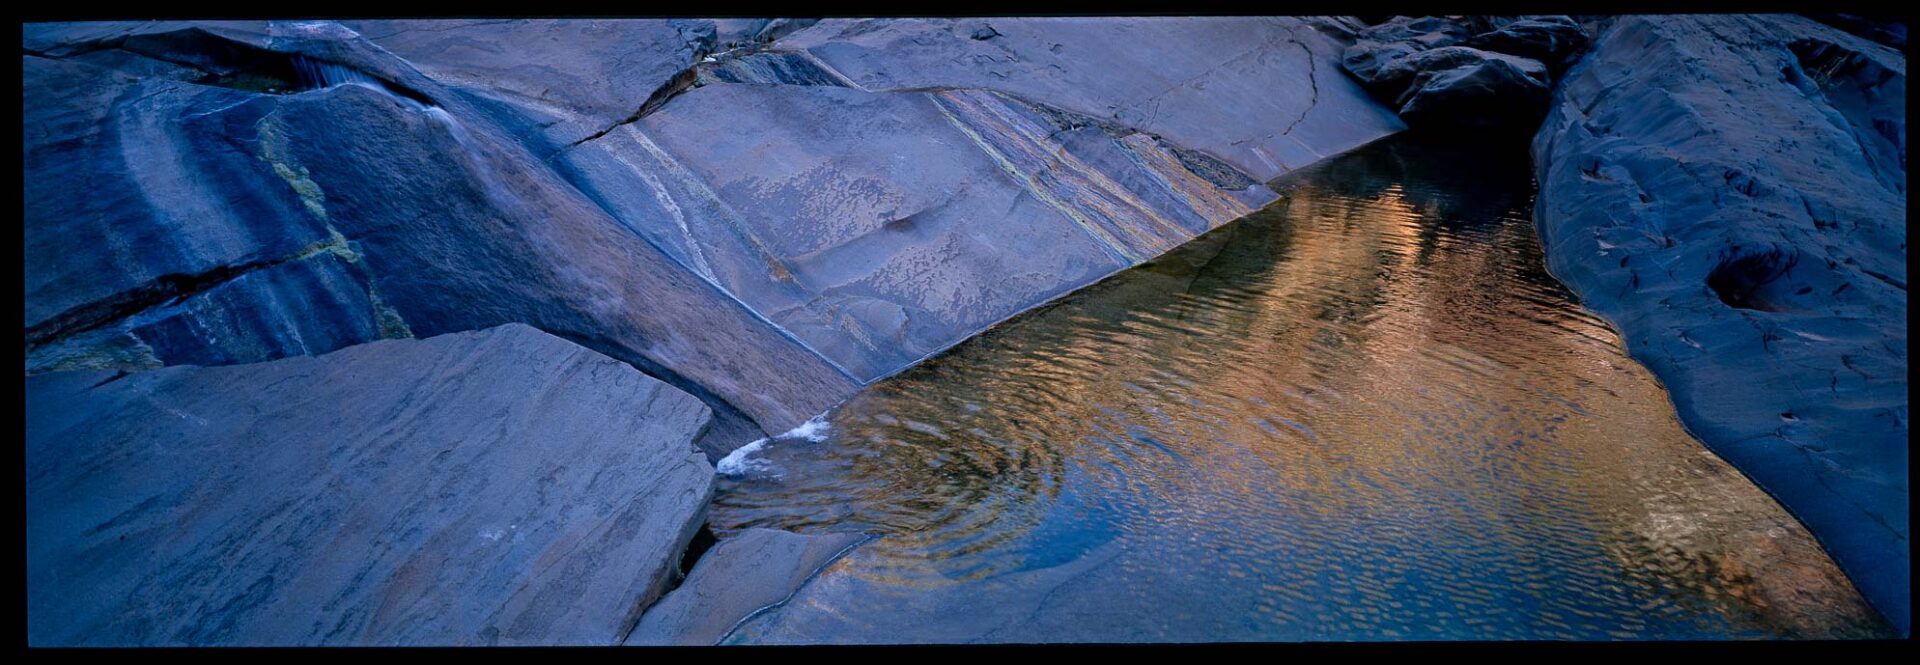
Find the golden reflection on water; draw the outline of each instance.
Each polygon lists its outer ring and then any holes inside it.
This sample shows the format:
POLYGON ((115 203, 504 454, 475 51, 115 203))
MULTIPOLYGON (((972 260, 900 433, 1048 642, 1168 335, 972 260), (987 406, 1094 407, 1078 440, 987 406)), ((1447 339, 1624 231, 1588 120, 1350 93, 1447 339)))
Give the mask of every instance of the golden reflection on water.
POLYGON ((1140 267, 1016 319, 867 391, 833 413, 827 441, 775 440, 759 455, 774 470, 722 481, 712 523, 722 531, 750 526, 884 533, 827 570, 785 606, 756 617, 733 636, 736 641, 1070 641, 1314 639, 1843 637, 1881 635, 1884 627, 1804 529, 1764 493, 1685 433, 1654 378, 1622 354, 1617 336, 1545 273, 1531 223, 1532 191, 1524 162, 1394 139, 1299 174, 1285 200, 1140 267))

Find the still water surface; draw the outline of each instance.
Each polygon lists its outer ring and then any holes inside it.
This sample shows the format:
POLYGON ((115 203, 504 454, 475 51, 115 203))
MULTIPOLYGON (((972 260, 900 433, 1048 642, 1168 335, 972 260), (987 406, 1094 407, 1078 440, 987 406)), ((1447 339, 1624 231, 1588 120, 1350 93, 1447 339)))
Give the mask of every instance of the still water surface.
POLYGON ((1531 220, 1533 185, 1522 147, 1502 155, 1396 138, 1292 176, 1284 200, 1146 264, 1002 325, 863 393, 828 416, 825 427, 777 438, 744 457, 744 472, 722 478, 711 524, 723 531, 754 526, 881 535, 833 564, 783 605, 745 621, 729 642, 878 642, 1843 637, 1876 635, 1885 629, 1807 532, 1767 495, 1685 433, 1657 381, 1623 354, 1618 336, 1545 272, 1531 220))

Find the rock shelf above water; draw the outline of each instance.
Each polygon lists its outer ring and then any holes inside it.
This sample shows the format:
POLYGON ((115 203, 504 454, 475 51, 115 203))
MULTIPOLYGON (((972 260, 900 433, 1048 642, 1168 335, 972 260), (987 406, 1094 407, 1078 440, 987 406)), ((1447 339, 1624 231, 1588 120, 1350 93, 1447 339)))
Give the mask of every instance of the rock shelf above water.
POLYGON ((104 370, 51 373, 28 378, 26 455, 28 643, 36 646, 617 644, 673 580, 680 555, 705 518, 713 470, 691 444, 710 418, 700 401, 608 357, 522 325, 421 339, 378 341, 319 356, 222 367, 177 367, 127 374, 104 370))

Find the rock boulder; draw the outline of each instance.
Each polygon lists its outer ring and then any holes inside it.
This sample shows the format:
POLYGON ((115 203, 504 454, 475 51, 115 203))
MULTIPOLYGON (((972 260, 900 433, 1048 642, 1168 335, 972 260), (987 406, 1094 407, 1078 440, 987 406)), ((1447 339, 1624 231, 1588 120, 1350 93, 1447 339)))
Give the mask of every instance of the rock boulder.
POLYGON ((1624 16, 1611 24, 1567 75, 1532 146, 1540 187, 1536 214, 1551 271, 1621 330, 1631 353, 1665 381, 1682 420, 1705 444, 1774 495, 1817 536, 1867 599, 1903 632, 1910 618, 1904 55, 1800 16, 1624 16))

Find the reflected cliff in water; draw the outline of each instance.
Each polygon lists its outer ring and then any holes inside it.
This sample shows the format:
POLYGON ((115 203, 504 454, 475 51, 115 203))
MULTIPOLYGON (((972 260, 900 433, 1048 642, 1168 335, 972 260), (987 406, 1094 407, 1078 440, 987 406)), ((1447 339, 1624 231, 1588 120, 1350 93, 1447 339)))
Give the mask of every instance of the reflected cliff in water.
POLYGON ((865 392, 832 414, 826 435, 772 440, 747 456, 746 472, 722 479, 711 523, 721 531, 754 526, 884 534, 825 570, 784 605, 746 621, 731 641, 874 642, 1380 639, 1838 637, 1879 635, 1885 629, 1806 531, 1766 495, 1684 432, 1658 383, 1622 353, 1617 336, 1545 272, 1531 221, 1532 183, 1523 147, 1502 156, 1403 136, 1290 177, 1286 199, 1146 264, 1016 319, 865 392))

